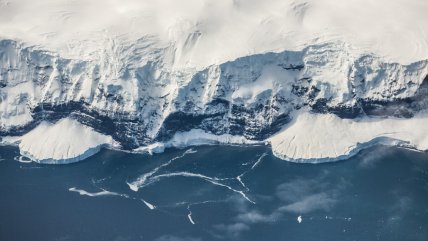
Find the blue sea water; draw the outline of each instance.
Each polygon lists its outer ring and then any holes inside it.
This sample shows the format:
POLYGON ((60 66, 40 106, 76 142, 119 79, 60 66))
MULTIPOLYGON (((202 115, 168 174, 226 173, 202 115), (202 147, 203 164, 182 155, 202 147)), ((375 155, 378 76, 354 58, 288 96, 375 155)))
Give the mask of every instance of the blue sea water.
POLYGON ((202 240, 284 240, 289 241, 322 240, 330 241, 359 240, 386 240, 391 241, 428 240, 428 154, 397 148, 379 146, 364 151, 346 161, 313 165, 286 162, 273 156, 268 146, 205 146, 185 149, 169 149, 164 153, 151 156, 105 150, 83 162, 65 165, 44 165, 18 162, 19 152, 16 147, 0 147, 0 241, 40 241, 61 240, 98 241, 155 240, 159 241, 202 240))

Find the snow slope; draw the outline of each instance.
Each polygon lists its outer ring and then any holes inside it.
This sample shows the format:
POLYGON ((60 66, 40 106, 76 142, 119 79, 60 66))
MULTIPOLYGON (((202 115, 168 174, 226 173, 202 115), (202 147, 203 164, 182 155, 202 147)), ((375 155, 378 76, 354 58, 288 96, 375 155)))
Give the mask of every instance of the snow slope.
POLYGON ((67 118, 61 120, 54 124, 44 122, 20 138, 19 146, 21 155, 25 156, 36 162, 50 164, 61 164, 75 162, 82 160, 96 153, 104 146, 115 146, 113 139, 111 137, 100 134, 72 119, 67 118))
POLYGON ((416 116, 410 119, 384 118, 369 118, 353 120, 347 119, 342 119, 330 114, 312 114, 303 112, 298 115, 296 119, 277 134, 269 139, 272 146, 273 152, 276 156, 290 161, 314 163, 333 161, 347 158, 356 153, 363 148, 378 144, 391 145, 399 145, 412 148, 419 150, 428 150, 428 115, 424 115, 416 116))
POLYGON ((427 0, 349 0, 345 1, 327 0, 222 0, 218 1, 202 0, 188 0, 180 1, 168 0, 152 1, 130 0, 94 0, 90 1, 78 0, 41 0, 37 1, 25 0, 1 0, 0 5, 0 32, 2 38, 19 39, 29 45, 35 45, 59 54, 65 58, 82 59, 96 59, 103 55, 108 55, 106 47, 111 48, 112 52, 138 40, 147 41, 153 37, 155 44, 150 48, 167 48, 172 65, 179 68, 186 66, 201 68, 214 64, 218 64, 244 56, 270 51, 299 50, 309 45, 340 40, 349 44, 356 53, 372 53, 404 64, 428 58, 428 31, 427 0))

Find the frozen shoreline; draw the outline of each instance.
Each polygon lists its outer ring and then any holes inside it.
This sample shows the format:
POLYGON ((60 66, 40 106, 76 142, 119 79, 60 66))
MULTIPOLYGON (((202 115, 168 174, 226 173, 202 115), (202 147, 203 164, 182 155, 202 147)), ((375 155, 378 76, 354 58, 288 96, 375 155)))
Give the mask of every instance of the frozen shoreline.
MULTIPOLYGON (((328 114, 324 115, 307 113, 299 113, 292 122, 285 126, 283 130, 264 141, 256 141, 248 140, 241 136, 223 135, 214 135, 199 129, 194 129, 190 131, 176 133, 171 140, 163 143, 158 142, 129 151, 131 153, 146 153, 151 154, 164 152, 166 148, 184 148, 192 146, 211 145, 254 145, 267 144, 271 145, 272 151, 275 156, 283 160, 300 163, 319 163, 339 161, 350 158, 362 150, 378 145, 396 146, 421 151, 428 150, 428 125, 428 116, 420 115, 410 119, 384 118, 369 118, 354 120, 344 119, 328 114)), ((46 164, 66 164, 81 161, 97 153, 103 148, 122 151, 117 143, 109 136, 102 135, 72 119, 66 118, 54 124, 43 123, 22 137, 3 137, 1 144, 19 146, 21 155, 29 158, 35 162, 46 164)))
POLYGON ((290 123, 280 132, 268 139, 272 146, 273 155, 288 161, 303 163, 317 163, 337 161, 350 158, 362 150, 377 145, 398 146, 423 151, 428 150, 428 116, 424 115, 418 115, 410 119, 384 118, 343 119, 331 114, 319 114, 301 113, 295 116, 295 120, 290 123))
POLYGON ((78 121, 68 118, 64 118, 53 124, 45 122, 43 122, 31 131, 20 137, 2 137, 2 144, 17 145, 20 150, 20 154, 30 159, 35 162, 46 164, 65 164, 77 162, 85 159, 99 152, 103 147, 118 147, 118 145, 111 137, 96 132, 91 128, 79 123, 78 121))
POLYGON ((275 156, 286 161, 301 163, 315 163, 333 162, 348 159, 363 150, 378 145, 395 146, 418 151, 428 150, 428 124, 428 115, 418 115, 410 119, 388 118, 368 118, 353 120, 340 118, 331 114, 314 114, 303 112, 296 115, 296 119, 284 127, 282 131, 263 141, 255 141, 247 140, 243 137, 224 135, 218 136, 197 130, 176 134, 170 141, 163 143, 157 143, 135 149, 134 152, 141 153, 160 153, 169 147, 182 148, 190 146, 210 145, 217 144, 222 145, 239 144, 243 145, 266 144, 270 145, 275 156))
POLYGON ((174 135, 172 139, 168 141, 163 143, 157 142, 147 146, 143 146, 135 149, 131 152, 140 153, 147 153, 151 154, 156 153, 162 153, 167 148, 182 148, 194 146, 209 145, 225 144, 234 145, 249 145, 262 144, 266 142, 262 141, 257 141, 249 140, 244 137, 240 136, 235 136, 227 134, 221 135, 216 135, 209 133, 207 133, 200 129, 194 129, 187 132, 179 132, 174 135))

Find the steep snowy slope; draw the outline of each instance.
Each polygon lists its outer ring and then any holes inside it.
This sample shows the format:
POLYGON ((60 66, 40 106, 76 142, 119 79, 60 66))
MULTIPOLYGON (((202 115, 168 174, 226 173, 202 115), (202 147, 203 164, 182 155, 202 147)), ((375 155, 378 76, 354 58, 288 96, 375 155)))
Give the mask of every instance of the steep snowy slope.
POLYGON ((423 0, 394 0, 390 1, 352 0, 340 2, 333 0, 274 0, 258 1, 222 0, 148 1, 126 0, 122 1, 44 0, 0 0, 0 136, 23 135, 45 121, 54 123, 64 118, 70 117, 106 136, 110 136, 125 149, 146 149, 155 143, 170 143, 179 133, 189 133, 187 143, 195 143, 190 135, 203 132, 202 137, 219 142, 233 140, 247 143, 269 139, 291 121, 296 111, 333 114, 340 118, 386 117, 411 118, 428 108, 428 2, 423 0))

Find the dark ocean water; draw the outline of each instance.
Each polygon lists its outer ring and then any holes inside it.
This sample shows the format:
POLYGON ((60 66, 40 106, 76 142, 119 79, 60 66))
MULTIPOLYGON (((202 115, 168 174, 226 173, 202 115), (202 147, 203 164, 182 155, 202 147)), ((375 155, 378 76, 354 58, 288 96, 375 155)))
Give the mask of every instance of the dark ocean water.
POLYGON ((235 146, 206 146, 183 150, 171 149, 155 156, 131 154, 106 150, 80 163, 65 165, 41 165, 33 163, 21 163, 16 160, 19 153, 17 147, 0 147, 0 241, 39 241, 62 240, 97 241, 156 240, 160 241, 201 240, 284 240, 291 241, 320 240, 333 241, 356 240, 366 241, 375 240, 401 241, 412 240, 428 241, 428 154, 396 148, 378 147, 366 150, 346 161, 314 165, 289 163, 274 157, 268 146, 239 147, 235 146), (137 193, 129 187, 138 188, 137 193))

